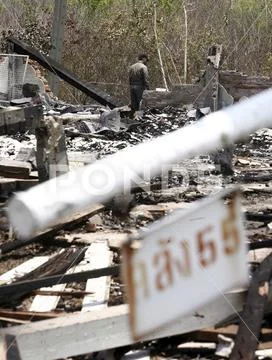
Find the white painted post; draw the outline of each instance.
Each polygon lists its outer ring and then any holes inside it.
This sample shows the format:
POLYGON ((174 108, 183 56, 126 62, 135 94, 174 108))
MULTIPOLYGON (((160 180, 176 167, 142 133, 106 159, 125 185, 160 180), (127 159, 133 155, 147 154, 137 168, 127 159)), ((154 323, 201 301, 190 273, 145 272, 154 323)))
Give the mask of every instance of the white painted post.
POLYGON ((247 100, 207 116, 197 123, 183 128, 166 135, 126 149, 80 169, 50 180, 21 193, 17 193, 10 202, 8 209, 10 220, 17 234, 23 238, 29 238, 36 231, 45 228, 59 217, 69 215, 94 203, 103 203, 122 191, 128 191, 132 180, 141 178, 147 169, 152 177, 161 171, 164 166, 174 164, 178 161, 202 153, 206 153, 225 146, 229 142, 233 142, 261 128, 272 126, 272 112, 271 108, 272 98, 272 88, 247 100))

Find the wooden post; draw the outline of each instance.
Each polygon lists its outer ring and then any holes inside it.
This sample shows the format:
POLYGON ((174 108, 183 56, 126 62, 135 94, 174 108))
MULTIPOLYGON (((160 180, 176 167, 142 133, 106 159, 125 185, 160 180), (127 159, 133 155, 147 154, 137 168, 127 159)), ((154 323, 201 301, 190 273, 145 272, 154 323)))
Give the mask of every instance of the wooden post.
POLYGON ((248 292, 246 305, 240 319, 239 329, 235 340, 235 344, 231 354, 230 360, 253 360, 255 357, 255 351, 257 348, 263 318, 266 304, 267 304, 270 287, 269 281, 270 282, 272 275, 272 256, 271 254, 265 258, 265 259, 254 273, 248 292))
POLYGON ((219 110, 218 99, 219 73, 218 75, 222 51, 222 46, 214 46, 209 49, 207 59, 207 65, 205 74, 204 79, 204 90, 202 90, 206 92, 205 106, 210 107, 213 112, 219 110))
POLYGON ((39 181, 43 182, 49 179, 49 168, 48 161, 46 157, 46 150, 48 139, 48 135, 47 130, 45 126, 34 129, 37 143, 36 148, 36 160, 38 173, 39 181))
MULTIPOLYGON (((55 4, 53 21, 52 36, 51 34, 52 48, 50 54, 51 58, 60 63, 61 63, 64 30, 65 20, 67 5, 67 0, 55 0, 55 4)), ((54 74, 50 73, 49 80, 50 86, 53 93, 57 96, 59 88, 59 78, 54 74)))
POLYGON ((68 159, 66 151, 65 135, 61 120, 56 120, 54 117, 50 116, 46 118, 46 125, 48 136, 48 140, 47 149, 49 165, 49 178, 51 178, 64 174, 69 171, 68 159))
POLYGON ((65 173, 69 170, 68 159, 66 151, 65 135, 63 127, 59 120, 55 120, 52 116, 48 116, 42 123, 40 127, 35 130, 35 133, 37 141, 37 145, 36 158, 39 178, 40 182, 46 181, 53 177, 61 175, 65 173))

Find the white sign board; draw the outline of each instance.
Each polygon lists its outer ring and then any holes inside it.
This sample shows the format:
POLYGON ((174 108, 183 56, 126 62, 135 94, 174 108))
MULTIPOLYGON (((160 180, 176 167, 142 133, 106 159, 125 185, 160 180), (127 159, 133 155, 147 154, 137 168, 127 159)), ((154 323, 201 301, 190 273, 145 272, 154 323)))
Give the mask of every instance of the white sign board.
POLYGON ((124 265, 124 273, 128 289, 128 298, 130 306, 130 319, 132 334, 135 340, 139 340, 156 329, 180 317, 196 310, 203 305, 219 296, 223 296, 223 292, 237 286, 246 284, 248 280, 246 241, 243 229, 243 216, 241 211, 238 191, 232 191, 210 199, 200 201, 188 211, 178 211, 152 226, 144 234, 136 247, 130 242, 125 244, 123 249, 124 265))

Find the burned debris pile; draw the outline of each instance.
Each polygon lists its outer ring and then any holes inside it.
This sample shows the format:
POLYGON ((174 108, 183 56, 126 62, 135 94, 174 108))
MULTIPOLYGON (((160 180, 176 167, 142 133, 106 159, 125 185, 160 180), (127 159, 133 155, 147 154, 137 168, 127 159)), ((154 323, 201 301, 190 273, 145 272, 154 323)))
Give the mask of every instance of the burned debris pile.
MULTIPOLYGON (((0 114, 0 202, 0 284, 0 335, 9 351, 20 350, 21 359, 43 359, 39 352, 47 353, 46 358, 65 358, 78 355, 75 359, 127 358, 215 358, 235 358, 237 352, 260 358, 271 355, 271 327, 269 314, 271 305, 265 297, 269 294, 270 264, 272 224, 271 186, 272 182, 272 130, 264 128, 252 134, 242 142, 218 150, 213 154, 202 154, 173 164, 157 176, 139 178, 131 186, 131 192, 117 195, 107 203, 92 205, 72 216, 56 220, 50 227, 23 241, 17 237, 6 216, 7 202, 15 192, 24 190, 54 177, 104 158, 109 155, 198 122, 200 118, 237 100, 226 91, 233 88, 229 82, 226 90, 217 78, 221 47, 214 47, 210 53, 205 78, 189 87, 185 85, 173 91, 191 100, 200 90, 199 102, 177 105, 171 96, 158 91, 147 94, 144 101, 147 107, 139 113, 137 120, 131 120, 129 106, 108 106, 110 99, 103 95, 103 104, 77 105, 64 103, 35 87, 30 97, 9 98, 9 91, 2 95, 0 114), (183 212, 191 207, 193 202, 224 189, 234 189, 238 184, 243 194, 242 201, 248 245, 248 262, 251 281, 248 294, 244 288, 231 292, 178 322, 144 337, 142 342, 135 343, 129 332, 126 284, 122 276, 121 266, 123 261, 122 246, 127 239, 138 240, 140 233, 144 234, 149 226, 174 211, 183 212), (242 317, 243 321, 254 325, 250 334, 238 324, 242 317), (256 341, 247 349, 244 344, 253 336, 256 341), (226 159, 228 171, 222 171, 222 157, 226 159), (160 97, 165 106, 153 107, 146 104, 159 103, 160 97), (17 340, 9 343, 10 337, 17 340)), ((11 38, 17 52, 31 56, 42 63, 36 51, 11 38)), ((78 85, 79 81, 59 65, 50 62, 50 66, 78 85)), ((221 79, 237 79, 231 72, 231 78, 221 72, 221 79)))

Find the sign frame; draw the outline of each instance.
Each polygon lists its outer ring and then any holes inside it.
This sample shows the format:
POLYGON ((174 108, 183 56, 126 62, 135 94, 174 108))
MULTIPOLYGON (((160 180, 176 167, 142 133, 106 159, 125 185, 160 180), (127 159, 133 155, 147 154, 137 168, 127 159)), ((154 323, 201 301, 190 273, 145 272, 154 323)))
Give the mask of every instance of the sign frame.
MULTIPOLYGON (((171 235, 171 227, 175 226, 178 222, 184 221, 198 213, 219 203, 221 207, 225 209, 226 213, 222 214, 223 218, 227 214, 224 225, 221 232, 224 239, 230 239, 231 226, 235 227, 234 240, 224 242, 224 253, 219 260, 214 260, 217 268, 224 264, 224 259, 229 263, 234 260, 236 265, 240 259, 241 266, 238 265, 238 276, 232 281, 227 281, 227 286, 221 288, 221 283, 218 289, 218 295, 223 295, 223 292, 228 290, 235 286, 245 285, 248 281, 246 238, 243 225, 244 219, 244 214, 242 213, 240 201, 240 192, 238 188, 229 190, 225 190, 214 196, 196 202, 188 209, 182 211, 176 210, 172 214, 152 225, 145 231, 141 231, 138 237, 132 236, 123 246, 123 275, 127 288, 127 295, 130 309, 129 316, 130 326, 133 338, 137 341, 150 334, 154 331, 167 325, 176 319, 196 310, 200 307, 215 299, 215 295, 210 297, 206 294, 206 298, 200 299, 199 304, 186 312, 182 311, 174 317, 168 319, 163 321, 159 324, 159 319, 154 326, 150 325, 145 328, 140 325, 139 312, 140 307, 137 301, 139 291, 136 283, 141 283, 135 279, 135 272, 136 266, 132 263, 139 254, 146 258, 151 254, 144 254, 145 248, 145 244, 149 243, 150 247, 157 246, 160 241, 157 235, 169 228, 168 244, 172 242, 171 235), (225 204, 226 197, 228 203, 225 204)), ((144 283, 151 284, 151 282, 145 279, 152 276, 145 268, 141 272, 144 283)), ((210 249, 215 246, 223 246, 220 242, 223 239, 215 239, 215 245, 209 244, 210 249)), ((199 260, 207 274, 209 272, 205 268, 205 256, 199 260)), ((145 322, 150 313, 147 312, 146 316, 142 316, 142 323, 145 322)), ((228 275, 222 273, 223 282, 228 275)), ((154 257, 150 256, 149 260, 154 262, 154 257)), ((148 286, 144 286, 146 293, 148 290, 148 286)), ((171 301, 166 305, 171 307, 171 301)), ((154 311, 151 307, 149 302, 150 311, 154 311)), ((214 214, 215 218, 219 216, 219 214, 214 214)), ((165 309, 160 310, 163 313, 165 309)), ((178 286, 175 287, 177 292, 178 286)), ((187 284, 191 284, 188 280, 187 284)), ((213 266, 216 270, 214 263, 213 266)))

